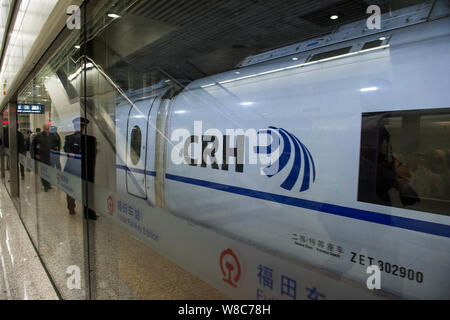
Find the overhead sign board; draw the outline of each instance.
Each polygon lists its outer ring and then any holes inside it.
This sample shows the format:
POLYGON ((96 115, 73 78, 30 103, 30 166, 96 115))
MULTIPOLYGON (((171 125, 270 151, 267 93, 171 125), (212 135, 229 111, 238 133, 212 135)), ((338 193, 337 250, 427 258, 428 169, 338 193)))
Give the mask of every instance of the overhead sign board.
POLYGON ((17 107, 17 113, 26 113, 39 114, 43 114, 44 112, 44 107, 43 105, 35 104, 18 104, 17 107))

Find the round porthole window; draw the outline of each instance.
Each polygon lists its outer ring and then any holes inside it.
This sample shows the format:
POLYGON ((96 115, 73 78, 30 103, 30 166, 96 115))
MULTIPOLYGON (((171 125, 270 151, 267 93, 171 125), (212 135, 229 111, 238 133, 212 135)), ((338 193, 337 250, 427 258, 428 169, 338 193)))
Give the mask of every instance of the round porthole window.
POLYGON ((131 133, 131 139, 130 144, 131 148, 130 153, 130 157, 133 164, 134 165, 135 165, 139 162, 141 155, 141 145, 142 137, 141 130, 138 126, 134 126, 131 133))

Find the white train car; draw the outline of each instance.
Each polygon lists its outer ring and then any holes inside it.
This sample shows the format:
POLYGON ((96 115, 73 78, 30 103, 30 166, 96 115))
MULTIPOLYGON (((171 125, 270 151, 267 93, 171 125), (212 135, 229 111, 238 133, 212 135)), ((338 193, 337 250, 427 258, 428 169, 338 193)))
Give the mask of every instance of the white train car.
POLYGON ((319 266, 342 277, 366 282, 368 265, 378 265, 383 276, 382 289, 407 298, 450 298, 450 278, 447 273, 450 262, 450 73, 450 17, 439 19, 300 52, 281 55, 277 59, 253 58, 261 62, 253 64, 249 58, 237 69, 194 81, 181 90, 175 90, 169 80, 150 90, 153 94, 137 101, 125 101, 118 106, 116 115, 117 169, 117 190, 148 201, 149 206, 164 207, 170 213, 279 254, 319 266), (277 151, 277 158, 271 165, 249 162, 250 153, 263 154, 277 151), (248 136, 256 131, 259 145, 255 150, 248 136), (268 149, 264 137, 272 137, 272 146, 268 149), (237 158, 245 162, 236 165, 237 158))

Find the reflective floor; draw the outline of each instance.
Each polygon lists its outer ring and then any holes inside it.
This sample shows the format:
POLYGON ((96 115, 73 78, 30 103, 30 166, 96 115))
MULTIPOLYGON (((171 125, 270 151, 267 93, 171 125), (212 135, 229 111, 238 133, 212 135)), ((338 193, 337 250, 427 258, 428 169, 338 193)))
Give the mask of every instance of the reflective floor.
POLYGON ((21 215, 25 225, 31 236, 38 250, 38 251, 63 299, 86 299, 88 295, 84 281, 85 269, 85 262, 83 242, 83 220, 79 203, 76 209, 76 215, 69 215, 66 203, 66 195, 54 187, 45 192, 40 178, 31 172, 26 172, 24 180, 20 180, 20 195, 21 215), (67 272, 73 266, 79 267, 81 279, 81 288, 68 288, 67 283, 69 276, 67 272))
MULTIPOLYGON (((89 239, 91 299, 196 299, 201 300, 210 299, 229 299, 228 297, 176 264, 134 238, 124 231, 101 216, 96 220, 89 220, 89 239)), ((30 171, 26 171, 24 180, 20 180, 20 195, 21 217, 50 275, 63 299, 87 299, 90 292, 86 291, 85 270, 87 257, 84 242, 84 222, 81 204, 76 202, 76 215, 70 215, 67 207, 66 194, 54 187, 46 192, 39 177, 30 171), (80 267, 81 289, 68 288, 67 283, 69 276, 66 272, 70 266, 80 267)), ((9 201, 8 214, 15 217, 19 222, 17 213, 2 185, 1 196, 9 201)), ((6 170, 6 182, 10 173, 6 170)), ((17 300, 24 297, 16 296, 17 300)))
POLYGON ((49 279, 43 268, 41 263, 20 220, 16 210, 3 184, 0 184, 0 299, 13 299, 17 300, 40 299, 58 299, 49 279))
POLYGON ((228 297, 158 253, 130 236, 119 228, 101 218, 95 222, 95 250, 91 269, 95 270, 93 281, 95 288, 92 288, 96 299, 138 299, 161 299, 198 300, 229 299, 228 297))

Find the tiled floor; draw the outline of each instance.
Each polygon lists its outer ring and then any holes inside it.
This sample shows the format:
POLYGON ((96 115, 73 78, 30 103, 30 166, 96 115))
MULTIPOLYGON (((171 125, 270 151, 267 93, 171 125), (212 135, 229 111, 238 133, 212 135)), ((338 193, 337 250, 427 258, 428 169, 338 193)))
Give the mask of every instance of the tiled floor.
MULTIPOLYGON (((99 216, 97 221, 90 220, 89 233, 91 292, 93 299, 183 299, 193 300, 229 299, 225 295, 142 243, 131 237, 128 233, 99 216)), ((27 171, 24 180, 20 180, 20 195, 21 217, 62 298, 71 300, 86 299, 87 292, 85 280, 81 281, 82 289, 68 289, 67 284, 68 275, 66 270, 70 266, 79 266, 81 278, 85 278, 85 270, 86 260, 83 231, 84 220, 81 206, 77 202, 76 215, 68 215, 66 194, 54 187, 45 193, 39 177, 27 171)), ((0 298, 21 299, 53 299, 57 298, 46 276, 6 190, 4 185, 0 182, 0 255, 5 261, 5 267, 0 266, 0 270, 6 270, 7 280, 5 284, 0 275, 0 287, 5 289, 4 297, 0 294, 0 298)))
POLYGON ((0 299, 28 300, 43 299, 58 299, 49 279, 33 247, 14 206, 9 197, 4 185, 0 182, 0 299))

